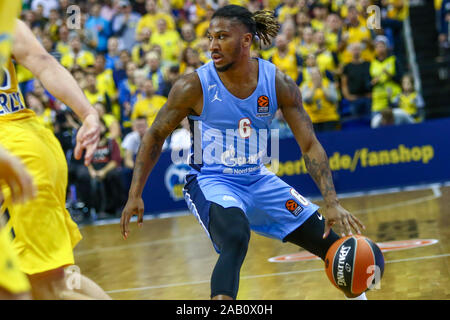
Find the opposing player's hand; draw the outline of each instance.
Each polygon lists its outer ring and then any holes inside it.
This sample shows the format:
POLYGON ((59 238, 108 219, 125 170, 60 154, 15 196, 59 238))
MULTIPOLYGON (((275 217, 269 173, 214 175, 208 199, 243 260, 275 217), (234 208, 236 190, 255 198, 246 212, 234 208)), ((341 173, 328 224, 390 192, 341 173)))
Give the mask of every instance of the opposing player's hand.
POLYGON ((142 198, 129 198, 122 212, 120 224, 122 236, 126 240, 129 234, 129 223, 132 216, 138 215, 138 226, 142 226, 143 223, 144 205, 142 198))
POLYGON ((326 207, 323 213, 326 220, 324 233, 323 238, 327 237, 333 225, 337 224, 343 232, 342 231, 341 236, 352 235, 352 228, 357 234, 361 234, 361 229, 365 229, 365 226, 355 217, 351 214, 339 204, 333 205, 335 206, 326 207))
MULTIPOLYGON (((37 191, 32 178, 28 173, 25 167, 18 158, 10 154, 2 148, 0 148, 0 180, 5 182, 11 191, 12 203, 22 203, 35 197, 37 193, 37 191)), ((0 190, 0 203, 3 199, 3 196, 0 190)))
POLYGON ((76 146, 74 152, 75 159, 79 160, 82 156, 84 149, 85 151, 84 161, 85 167, 91 163, 94 153, 97 148, 98 143, 100 139, 100 125, 98 117, 96 114, 90 114, 84 119, 83 124, 78 131, 76 139, 76 146))

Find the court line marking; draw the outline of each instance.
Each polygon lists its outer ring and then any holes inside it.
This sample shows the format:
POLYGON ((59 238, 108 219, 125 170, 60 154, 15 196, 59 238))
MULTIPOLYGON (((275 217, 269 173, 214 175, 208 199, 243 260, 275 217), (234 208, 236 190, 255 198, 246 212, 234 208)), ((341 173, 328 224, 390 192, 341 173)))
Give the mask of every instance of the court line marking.
POLYGON ((93 254, 101 252, 114 252, 118 250, 122 250, 126 249, 143 247, 157 245, 173 243, 179 242, 190 241, 198 239, 203 240, 199 235, 192 235, 179 238, 173 238, 156 240, 145 242, 140 242, 132 244, 123 245, 108 247, 102 247, 84 250, 79 251, 74 253, 76 257, 86 255, 93 254))
MULTIPOLYGON (((187 282, 181 282, 177 283, 160 285, 143 287, 112 290, 106 291, 107 294, 126 292, 141 291, 174 287, 177 287, 191 285, 196 285, 208 283, 210 282, 210 279, 206 280, 203 280, 187 282)), ((264 274, 258 275, 253 275, 241 276, 240 280, 254 279, 261 278, 269 277, 290 275, 294 274, 309 273, 313 272, 324 271, 324 268, 314 268, 316 269, 311 269, 291 271, 275 273, 264 274)), ((386 264, 391 263, 397 263, 411 261, 416 261, 447 257, 450 257, 450 252, 445 254, 417 257, 401 259, 397 259, 385 261, 386 264)))

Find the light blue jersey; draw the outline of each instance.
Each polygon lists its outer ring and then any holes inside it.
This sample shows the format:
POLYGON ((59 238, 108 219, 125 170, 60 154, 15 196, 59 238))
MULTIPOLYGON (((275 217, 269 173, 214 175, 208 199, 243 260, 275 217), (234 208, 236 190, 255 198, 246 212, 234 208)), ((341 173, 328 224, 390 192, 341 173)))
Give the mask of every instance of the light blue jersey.
MULTIPOLYGON (((185 199, 190 210, 197 218, 209 236, 209 210, 212 202, 225 208, 234 207, 240 208, 245 214, 252 230, 265 236, 281 240, 305 222, 319 207, 311 202, 265 167, 268 157, 268 150, 272 152, 274 141, 270 138, 276 137, 276 131, 271 133, 269 127, 277 109, 275 80, 276 68, 272 63, 258 58, 259 66, 258 83, 254 92, 245 99, 240 99, 232 95, 221 81, 212 62, 196 69, 202 85, 204 103, 201 116, 189 116, 193 138, 193 153, 190 158, 191 172, 187 175, 185 186, 183 190, 185 199)), ((217 246, 213 243, 218 252, 217 246)))
POLYGON ((222 82, 212 62, 206 64, 196 70, 201 82, 203 93, 203 110, 201 116, 189 116, 191 130, 193 134, 192 155, 190 159, 190 165, 200 173, 219 173, 234 174, 257 173, 271 154, 267 151, 271 134, 270 125, 277 109, 277 102, 275 86, 276 67, 272 63, 258 58, 259 63, 258 82, 257 87, 251 95, 244 99, 238 98, 229 92, 222 82))

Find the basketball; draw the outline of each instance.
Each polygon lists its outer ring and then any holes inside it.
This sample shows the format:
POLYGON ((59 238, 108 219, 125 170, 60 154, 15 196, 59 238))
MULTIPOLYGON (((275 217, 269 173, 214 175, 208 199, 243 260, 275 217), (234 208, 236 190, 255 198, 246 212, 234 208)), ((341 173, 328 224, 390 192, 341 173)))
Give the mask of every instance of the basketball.
POLYGON ((329 249, 326 255, 325 262, 325 268, 327 276, 334 286, 341 290, 349 297, 355 297, 370 289, 372 289, 378 286, 384 271, 384 257, 379 247, 373 241, 366 237, 358 235, 344 237, 335 242, 329 249))

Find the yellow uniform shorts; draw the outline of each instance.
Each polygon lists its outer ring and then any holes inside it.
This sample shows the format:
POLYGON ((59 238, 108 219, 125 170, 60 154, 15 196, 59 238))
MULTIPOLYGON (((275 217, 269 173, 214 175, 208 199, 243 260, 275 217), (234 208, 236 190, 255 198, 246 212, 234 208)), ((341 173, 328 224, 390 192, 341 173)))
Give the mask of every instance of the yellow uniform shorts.
POLYGON ((14 294, 18 294, 26 292, 30 290, 30 285, 27 278, 25 274, 20 271, 18 259, 15 254, 13 250, 9 233, 6 229, 0 227, 0 288, 5 289, 10 292, 14 294))
POLYGON ((20 158, 32 176, 38 192, 36 198, 23 204, 11 205, 9 201, 10 191, 4 187, 5 202, 3 206, 8 208, 10 217, 7 227, 9 231, 12 227, 14 236, 13 245, 19 259, 20 269, 27 274, 33 274, 51 270, 67 265, 74 264, 73 249, 82 237, 75 222, 71 218, 65 206, 68 171, 66 159, 59 142, 51 131, 43 127, 34 115, 24 119, 3 122, 0 116, 0 144, 13 154, 20 158))

